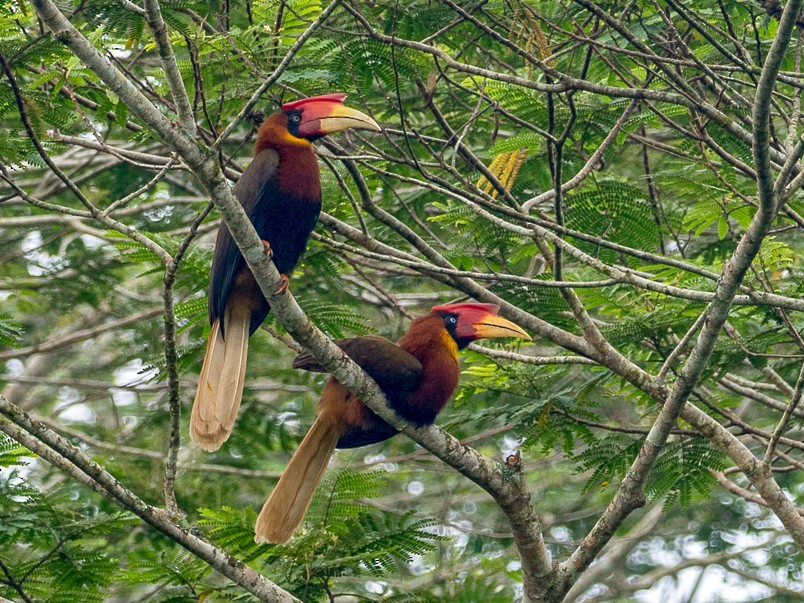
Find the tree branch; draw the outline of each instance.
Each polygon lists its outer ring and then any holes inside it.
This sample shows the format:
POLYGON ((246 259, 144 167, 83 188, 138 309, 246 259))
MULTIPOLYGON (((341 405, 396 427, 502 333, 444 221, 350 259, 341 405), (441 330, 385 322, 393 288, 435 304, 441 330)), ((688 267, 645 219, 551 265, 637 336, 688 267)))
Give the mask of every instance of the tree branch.
POLYGON ((30 355, 55 351, 76 343, 93 338, 100 334, 142 322, 157 316, 163 312, 163 308, 153 308, 139 313, 93 327, 73 332, 66 335, 58 335, 46 341, 29 347, 9 350, 0 353, 0 360, 6 360, 25 357, 30 355))
POLYGON ((163 487, 166 509, 171 516, 178 517, 180 513, 176 499, 174 487, 176 476, 178 453, 181 442, 180 429, 181 405, 179 391, 178 356, 176 348, 176 324, 174 306, 173 288, 180 263, 194 238, 200 225, 212 209, 213 204, 209 203, 205 209, 199 213, 171 261, 166 267, 163 279, 163 290, 165 333, 165 357, 168 382, 168 399, 171 418, 168 450, 165 456, 165 473, 163 487))
POLYGON ((170 41, 167 26, 162 17, 158 0, 144 0, 147 21, 153 35, 172 97, 178 112, 179 122, 185 134, 192 139, 196 136, 196 126, 192 108, 170 41))
POLYGON ((778 444, 797 408, 804 396, 804 364, 802 364, 799 374, 794 392, 789 402, 784 410, 783 415, 772 435, 767 447, 764 459, 764 463, 769 466, 773 461, 775 449, 778 444))
MULTIPOLYGON (((633 99, 626 108, 604 139, 590 156, 584 165, 569 179, 561 185, 561 192, 566 192, 578 186, 599 166, 604 154, 616 139, 633 111, 639 104, 638 99, 633 99)), ((556 189, 552 188, 542 193, 530 198, 522 204, 522 210, 528 212, 533 208, 552 200, 556 195, 556 189)))

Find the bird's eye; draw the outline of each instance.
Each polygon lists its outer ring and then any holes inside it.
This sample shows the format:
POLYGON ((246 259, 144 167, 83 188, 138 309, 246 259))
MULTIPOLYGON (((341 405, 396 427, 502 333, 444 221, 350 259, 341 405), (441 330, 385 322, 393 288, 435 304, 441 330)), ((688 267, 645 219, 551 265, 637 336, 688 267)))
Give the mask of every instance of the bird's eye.
POLYGON ((294 123, 299 123, 301 120, 301 115, 297 113, 296 113, 289 115, 289 121, 290 121, 294 123))
POLYGON ((447 324, 452 325, 456 325, 458 321, 457 322, 457 317, 453 316, 449 316, 447 319, 447 324))

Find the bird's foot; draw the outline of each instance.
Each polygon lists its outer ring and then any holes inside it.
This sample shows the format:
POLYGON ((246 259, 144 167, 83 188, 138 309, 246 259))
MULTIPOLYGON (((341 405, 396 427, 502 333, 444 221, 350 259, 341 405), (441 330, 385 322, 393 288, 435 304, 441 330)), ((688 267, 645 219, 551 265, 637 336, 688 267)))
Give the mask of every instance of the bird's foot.
POLYGON ((274 291, 275 296, 276 295, 283 293, 288 289, 289 285, 289 280, 288 276, 284 274, 280 274, 280 283, 274 291))
POLYGON ((261 240, 263 247, 263 254, 270 257, 273 255, 272 249, 270 243, 266 240, 261 240))

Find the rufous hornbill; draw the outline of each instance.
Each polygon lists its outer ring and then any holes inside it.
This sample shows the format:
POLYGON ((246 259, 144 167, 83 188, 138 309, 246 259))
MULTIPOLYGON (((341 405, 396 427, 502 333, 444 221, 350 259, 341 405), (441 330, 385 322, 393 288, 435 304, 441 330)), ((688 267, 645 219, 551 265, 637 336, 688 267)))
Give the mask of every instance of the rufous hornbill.
MULTIPOLYGON (((378 124, 368 116, 343 104, 346 94, 335 93, 285 103, 279 112, 268 117, 258 130, 252 160, 233 189, 284 280, 280 291, 287 286, 287 279, 304 251, 321 209, 321 190, 319 169, 311 141, 350 128, 380 131, 378 124)), ((211 328, 190 421, 191 440, 207 451, 217 450, 230 435, 239 409, 243 389, 249 338, 265 318, 271 309, 224 223, 218 232, 211 272, 208 307, 211 328)))
MULTIPOLYGON (((413 321, 405 334, 396 344, 382 337, 368 336, 339 340, 334 342, 378 383, 392 408, 402 417, 419 426, 431 424, 450 398, 459 381, 458 352, 473 341, 485 338, 517 337, 530 340, 530 336, 515 324, 498 316, 499 305, 480 303, 459 303, 433 307, 430 313, 413 321)), ((297 449, 260 513, 255 526, 256 542, 285 543, 302 520, 335 448, 352 448, 384 441, 398 432, 331 376, 323 389, 317 408, 317 418, 297 449)), ((301 353, 293 363, 293 367, 322 373, 324 368, 307 353, 301 353)))

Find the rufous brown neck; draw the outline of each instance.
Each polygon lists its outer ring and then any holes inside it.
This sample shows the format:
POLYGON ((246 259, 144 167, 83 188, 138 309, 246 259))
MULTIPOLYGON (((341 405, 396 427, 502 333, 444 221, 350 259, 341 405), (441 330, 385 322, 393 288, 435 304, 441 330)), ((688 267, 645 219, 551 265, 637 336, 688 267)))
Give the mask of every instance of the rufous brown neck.
POLYGON ((279 155, 276 177, 277 188, 283 192, 295 198, 319 201, 321 197, 320 176, 317 159, 313 150, 312 143, 308 140, 291 135, 287 128, 287 116, 281 112, 269 117, 259 128, 253 152, 255 156, 267 149, 275 150, 279 155))
POLYGON ((420 424, 428 424, 433 422, 436 416, 449 400, 458 384, 460 374, 457 345, 444 326, 443 318, 435 314, 429 314, 414 321, 404 336, 399 340, 398 345, 410 353, 423 365, 423 378, 418 388, 408 397, 405 409, 397 409, 403 416, 420 424))

